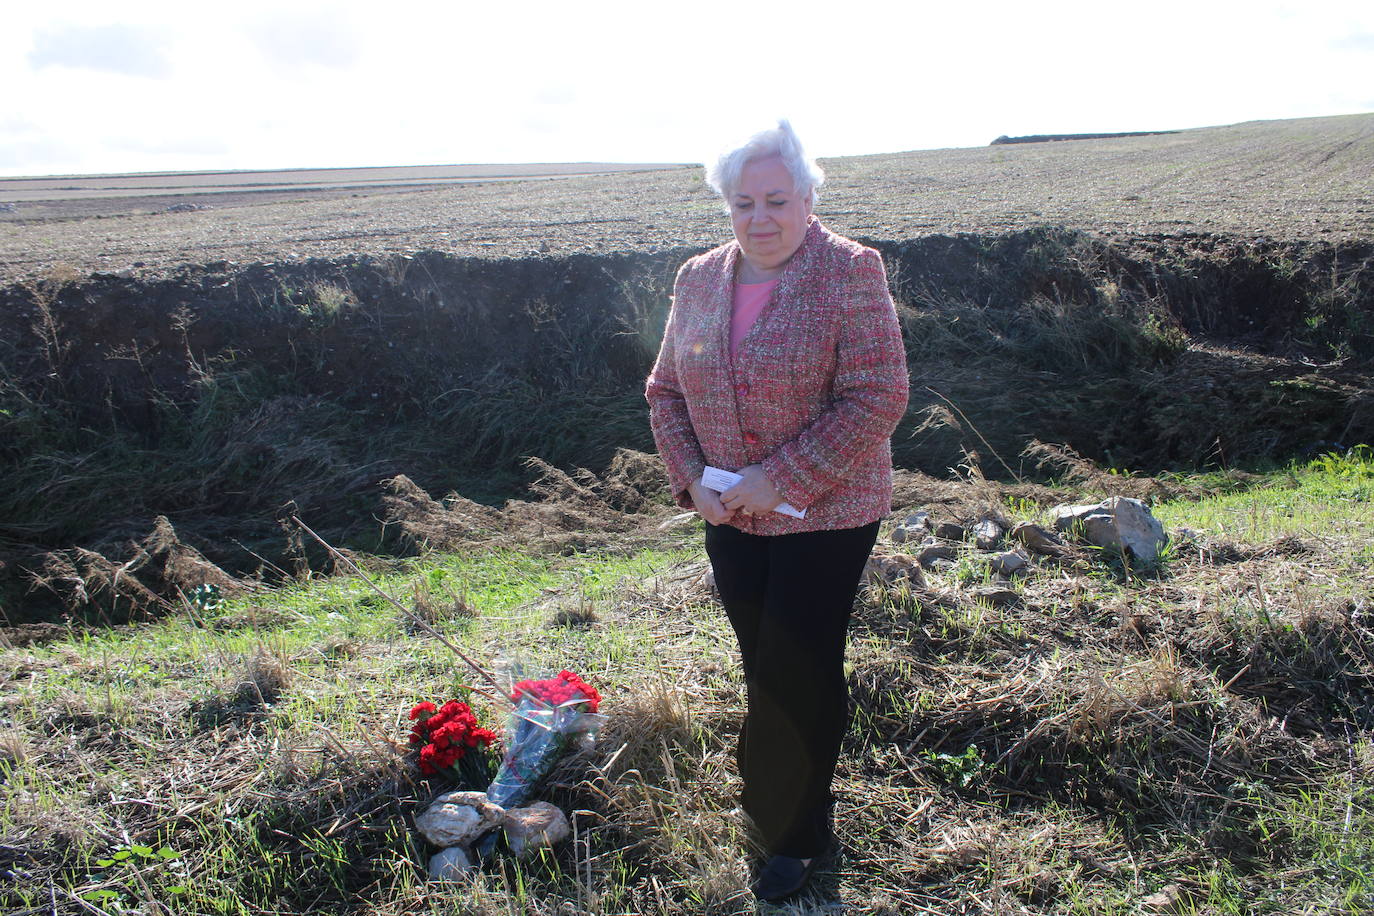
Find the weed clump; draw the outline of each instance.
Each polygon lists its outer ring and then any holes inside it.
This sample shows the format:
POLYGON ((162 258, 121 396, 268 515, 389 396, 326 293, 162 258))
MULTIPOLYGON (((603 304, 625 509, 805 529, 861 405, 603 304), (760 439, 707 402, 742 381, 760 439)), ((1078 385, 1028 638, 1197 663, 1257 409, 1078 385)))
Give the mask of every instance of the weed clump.
POLYGON ((80 548, 48 552, 39 572, 32 574, 32 588, 47 591, 60 599, 69 614, 99 614, 112 623, 171 608, 172 596, 186 596, 207 585, 229 595, 241 591, 245 584, 206 559, 197 549, 181 540, 168 518, 159 515, 147 537, 103 547, 104 552, 80 548))
POLYGON ((535 457, 526 464, 539 475, 530 486, 533 500, 510 500, 500 509, 478 504, 455 493, 438 502, 403 474, 387 482, 384 501, 387 525, 394 528, 401 543, 411 550, 458 550, 478 545, 499 545, 543 548, 566 552, 592 547, 613 539, 620 544, 652 539, 654 527, 668 509, 666 477, 656 457, 620 448, 604 476, 580 468, 569 474, 535 457))
POLYGON ((201 729, 215 729, 225 724, 251 722, 265 716, 290 687, 293 681, 293 672, 289 663, 276 652, 261 646, 239 661, 237 670, 226 685, 215 694, 192 703, 189 708, 191 718, 201 729))
POLYGON ((454 592, 441 578, 436 577, 432 579, 417 579, 412 588, 413 598, 409 613, 399 615, 402 629, 410 635, 427 634, 436 630, 442 624, 448 621, 474 618, 478 613, 462 596, 454 592))

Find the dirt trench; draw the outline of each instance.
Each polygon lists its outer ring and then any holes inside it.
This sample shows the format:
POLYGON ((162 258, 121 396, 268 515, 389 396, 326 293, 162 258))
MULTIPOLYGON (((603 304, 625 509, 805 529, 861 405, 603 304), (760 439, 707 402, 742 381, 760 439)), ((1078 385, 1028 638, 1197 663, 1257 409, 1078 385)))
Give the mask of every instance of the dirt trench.
MULTIPOLYGON (((0 610, 14 622, 78 609, 32 584, 53 552, 80 548, 125 564, 160 517, 207 561, 237 577, 301 561, 301 548, 282 528, 283 518, 299 512, 341 540, 368 550, 399 549, 381 507, 384 482, 402 475, 436 497, 451 491, 490 505, 522 494, 535 475, 523 461, 534 456, 557 468, 603 470, 619 448, 652 450, 641 386, 661 336, 675 269, 695 248, 643 254, 490 260, 437 253, 248 264, 213 262, 150 279, 56 273, 0 289, 0 467, 8 484, 0 499, 0 610)), ((897 464, 934 473, 975 460, 989 476, 1035 473, 1019 454, 1033 440, 1064 444, 1101 464, 1141 471, 1255 463, 1374 440, 1374 244, 1278 243, 1207 236, 1152 236, 1110 241, 1063 230, 1034 230, 1007 234, 936 236, 880 244, 903 321, 912 379, 912 408, 893 441, 897 464)))

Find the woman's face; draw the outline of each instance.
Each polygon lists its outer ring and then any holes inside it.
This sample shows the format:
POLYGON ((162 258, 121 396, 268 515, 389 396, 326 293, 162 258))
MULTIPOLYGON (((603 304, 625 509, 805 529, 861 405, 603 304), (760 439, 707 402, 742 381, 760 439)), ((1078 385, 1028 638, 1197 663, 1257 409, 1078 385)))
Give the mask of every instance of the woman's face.
POLYGON ((797 250, 806 234, 808 218, 812 211, 811 195, 796 193, 793 179, 779 156, 750 160, 742 169, 739 183, 729 201, 734 234, 746 258, 755 269, 766 272, 780 270, 797 250))

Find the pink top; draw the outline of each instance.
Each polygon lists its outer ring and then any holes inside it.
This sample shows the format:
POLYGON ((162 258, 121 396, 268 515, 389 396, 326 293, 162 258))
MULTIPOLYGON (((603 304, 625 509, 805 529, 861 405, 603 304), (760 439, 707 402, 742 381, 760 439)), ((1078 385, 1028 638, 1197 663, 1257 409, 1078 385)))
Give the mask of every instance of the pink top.
POLYGON ((773 292, 781 277, 760 283, 736 283, 734 287, 733 306, 731 321, 729 346, 732 358, 736 353, 740 343, 747 335, 764 307, 771 298, 773 292))

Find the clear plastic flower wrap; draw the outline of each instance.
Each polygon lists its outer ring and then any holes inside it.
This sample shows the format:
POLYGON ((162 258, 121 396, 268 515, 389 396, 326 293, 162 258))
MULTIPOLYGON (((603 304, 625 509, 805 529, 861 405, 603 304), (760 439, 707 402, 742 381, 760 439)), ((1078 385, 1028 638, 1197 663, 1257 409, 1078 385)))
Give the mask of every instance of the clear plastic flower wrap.
POLYGON ((513 686, 511 698, 515 705, 508 724, 505 739, 505 753, 498 772, 487 791, 488 798, 504 807, 517 807, 528 801, 540 784, 573 744, 595 734, 605 721, 605 716, 596 713, 600 702, 600 694, 573 672, 564 669, 555 677, 542 680, 521 680, 513 686))

